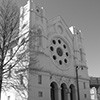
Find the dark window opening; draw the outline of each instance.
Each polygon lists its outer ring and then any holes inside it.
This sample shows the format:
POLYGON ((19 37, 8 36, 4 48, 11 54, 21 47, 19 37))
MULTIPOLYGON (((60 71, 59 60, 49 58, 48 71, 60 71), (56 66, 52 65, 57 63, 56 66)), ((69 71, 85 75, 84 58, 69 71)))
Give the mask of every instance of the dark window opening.
POLYGON ((55 43, 56 45, 56 41, 55 40, 52 41, 54 45, 55 43))
POLYGON ((54 55, 53 54, 53 59, 56 60, 56 56, 54 55))
POLYGON ((41 91, 39 91, 38 94, 39 97, 43 97, 43 92, 41 91))
POLYGON ((50 86, 51 86, 50 92, 51 96, 51 100, 58 100, 58 87, 56 83, 54 82, 52 82, 50 86))
POLYGON ((38 75, 38 84, 42 84, 42 75, 38 75))
POLYGON ((87 83, 83 82, 84 89, 86 89, 86 84, 87 83))
POLYGON ((61 86, 61 100, 68 100, 68 91, 67 87, 65 83, 62 83, 61 86))
POLYGON ((58 43, 61 44, 61 40, 58 40, 58 43))
POLYGON ((64 49, 66 49, 66 45, 65 44, 63 45, 64 49))
POLYGON ((62 61, 60 60, 59 59, 59 64, 62 65, 62 61))
POLYGON ((54 49, 51 45, 50 50, 53 51, 54 51, 54 49))
POLYGON ((88 95, 84 94, 84 97, 87 98, 87 96, 88 95))
POLYGON ((68 52, 66 52, 66 56, 68 56, 68 52))
POLYGON ((64 62, 67 63, 67 59, 64 59, 64 62))

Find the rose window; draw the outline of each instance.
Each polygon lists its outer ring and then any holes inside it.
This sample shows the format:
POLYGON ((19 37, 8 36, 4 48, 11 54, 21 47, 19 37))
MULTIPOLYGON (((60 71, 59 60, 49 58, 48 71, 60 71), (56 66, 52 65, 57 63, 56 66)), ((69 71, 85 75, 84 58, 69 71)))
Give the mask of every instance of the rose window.
POLYGON ((59 46, 56 50, 56 51, 59 56, 63 56, 63 51, 59 46))
POLYGON ((49 47, 52 57, 52 58, 58 65, 63 66, 68 66, 70 61, 70 52, 68 44, 61 38, 58 38, 56 37, 51 40, 50 49, 49 47))

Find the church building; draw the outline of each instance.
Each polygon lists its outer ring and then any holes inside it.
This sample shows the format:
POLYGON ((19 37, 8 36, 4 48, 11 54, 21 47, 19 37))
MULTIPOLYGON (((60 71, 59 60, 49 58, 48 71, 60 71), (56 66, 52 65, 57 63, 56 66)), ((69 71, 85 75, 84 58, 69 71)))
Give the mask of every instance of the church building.
POLYGON ((26 5, 21 7, 20 10, 20 14, 21 18, 20 19, 20 30, 22 25, 26 23, 27 23, 28 27, 25 31, 28 30, 30 31, 27 33, 29 36, 29 47, 28 45, 30 58, 29 63, 29 68, 28 77, 29 75, 28 84, 28 100, 90 100, 90 88, 89 83, 88 68, 86 62, 86 55, 84 49, 82 32, 75 27, 68 27, 66 22, 65 22, 61 16, 56 17, 49 20, 46 17, 44 8, 37 5, 31 0, 28 0, 26 5))

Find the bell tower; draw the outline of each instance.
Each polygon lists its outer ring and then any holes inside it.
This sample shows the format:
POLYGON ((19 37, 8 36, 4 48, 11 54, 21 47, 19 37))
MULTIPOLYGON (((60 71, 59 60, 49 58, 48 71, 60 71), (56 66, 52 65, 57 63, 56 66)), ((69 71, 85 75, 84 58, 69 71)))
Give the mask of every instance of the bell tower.
MULTIPOLYGON (((29 31, 30 29, 29 34, 29 58, 30 56, 29 65, 29 71, 28 76, 29 74, 28 89, 28 100, 39 100, 41 98, 42 98, 41 100, 43 100, 43 90, 45 88, 45 84, 43 87, 42 83, 43 85, 45 82, 43 84, 43 81, 45 78, 45 76, 44 78, 41 71, 42 70, 37 67, 41 66, 43 66, 38 63, 40 61, 39 58, 39 57, 43 52, 44 45, 43 42, 45 39, 44 37, 46 36, 47 23, 47 19, 45 17, 45 11, 43 7, 41 7, 33 2, 33 0, 29 0, 30 2, 30 22, 29 31)), ((47 88, 46 91, 48 90, 49 91, 47 88)), ((49 95, 48 96, 49 98, 49 95)))
POLYGON ((42 49, 43 45, 42 41, 43 43, 43 38, 46 34, 47 19, 45 17, 45 12, 44 8, 39 6, 40 5, 36 5, 33 1, 34 0, 29 0, 30 2, 30 38, 36 38, 34 39, 29 39, 33 41, 29 41, 32 43, 30 44, 35 46, 29 46, 35 48, 36 51, 38 51, 42 49))

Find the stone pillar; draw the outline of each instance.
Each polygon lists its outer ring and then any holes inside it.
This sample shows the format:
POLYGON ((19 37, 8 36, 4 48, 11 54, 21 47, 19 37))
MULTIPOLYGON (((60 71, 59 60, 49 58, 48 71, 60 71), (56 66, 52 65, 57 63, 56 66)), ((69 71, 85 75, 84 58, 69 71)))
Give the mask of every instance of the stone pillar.
POLYGON ((69 88, 67 93, 68 97, 68 100, 70 100, 70 90, 69 88))
POLYGON ((58 91, 58 100, 61 100, 61 88, 59 86, 58 91))
POLYGON ((70 100, 70 93, 68 93, 68 100, 70 100))

